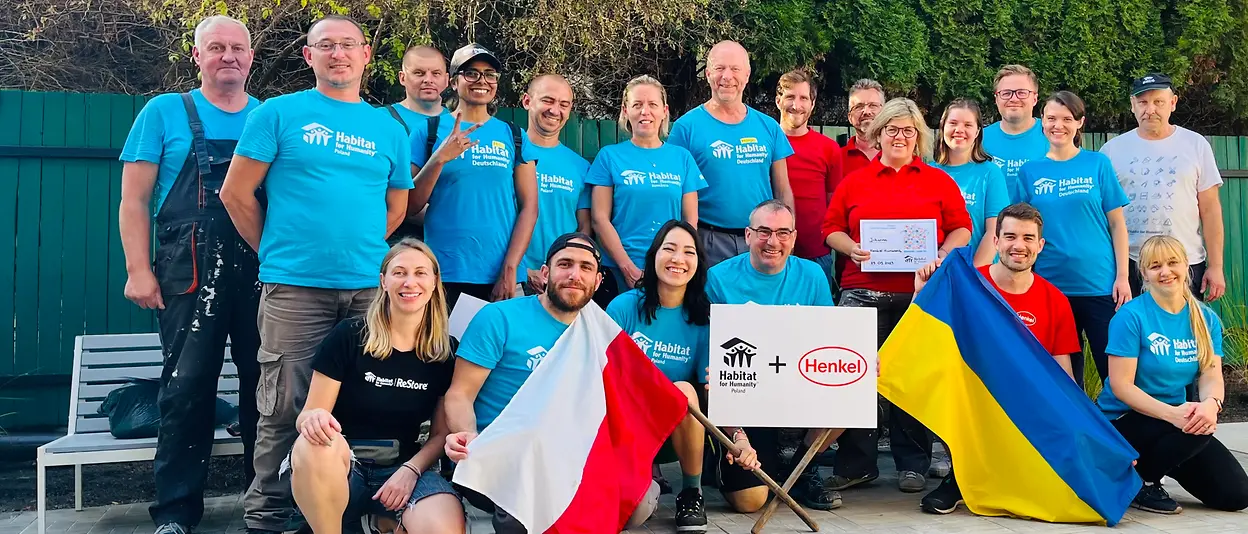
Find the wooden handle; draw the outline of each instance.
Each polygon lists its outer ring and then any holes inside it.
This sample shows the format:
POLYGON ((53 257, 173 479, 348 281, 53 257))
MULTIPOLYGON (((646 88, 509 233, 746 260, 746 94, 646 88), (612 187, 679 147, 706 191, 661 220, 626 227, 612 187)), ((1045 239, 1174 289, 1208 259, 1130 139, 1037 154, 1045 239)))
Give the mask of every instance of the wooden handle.
MULTIPOLYGON (((807 450, 783 485, 785 492, 791 490, 807 466, 818 452, 823 450, 829 440, 833 429, 823 429, 815 441, 807 450)), ((752 529, 752 534, 761 534, 762 530, 777 509, 779 502, 773 499, 768 504, 752 529)))

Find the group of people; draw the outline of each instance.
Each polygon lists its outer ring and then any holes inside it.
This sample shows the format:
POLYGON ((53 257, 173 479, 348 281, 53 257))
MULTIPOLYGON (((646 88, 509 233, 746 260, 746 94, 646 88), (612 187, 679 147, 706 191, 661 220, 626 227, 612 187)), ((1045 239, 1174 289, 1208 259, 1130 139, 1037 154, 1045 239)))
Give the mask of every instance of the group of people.
MULTIPOLYGON (((250 485, 244 500, 246 528, 253 534, 308 528, 319 534, 342 531, 463 532, 465 501, 491 514, 496 532, 524 532, 524 526, 485 497, 443 476, 469 455, 471 441, 491 424, 582 309, 594 299, 693 404, 704 404, 711 304, 874 307, 877 311, 881 345, 947 253, 970 245, 976 266, 1074 381, 1083 378, 1082 333, 1106 390, 1096 402, 1140 455, 1138 508, 1169 514, 1180 510, 1159 483, 1170 475, 1211 508, 1248 508, 1248 476, 1213 435, 1223 403, 1221 321, 1204 303, 1225 292, 1218 169, 1205 139, 1168 121, 1178 101, 1167 77, 1154 73, 1133 81, 1130 104, 1140 126, 1093 152, 1080 147, 1086 107, 1076 94, 1061 90, 1046 99, 1037 120, 1038 78, 1024 66, 1005 66, 993 82, 1000 122, 987 126, 974 100, 958 99, 945 108, 934 136, 914 101, 887 97, 880 83, 861 79, 850 88, 848 118, 854 130, 844 146, 808 127, 817 87, 807 71, 784 73, 775 92, 780 121, 742 102, 750 76, 750 54, 737 42, 718 42, 705 57, 710 99, 672 122, 664 86, 651 76, 638 76, 624 87, 618 120, 630 139, 603 148, 590 163, 558 141, 575 103, 571 85, 556 73, 534 77, 521 99, 529 117, 524 129, 490 116, 504 64, 492 51, 472 43, 446 57, 427 45, 406 50, 399 79, 407 98, 378 108, 360 99, 361 77, 374 52, 358 22, 331 14, 310 25, 302 55, 316 77, 315 88, 258 102, 244 87, 254 56, 247 26, 227 16, 210 16, 195 28, 193 54, 203 85, 187 93, 159 95, 140 111, 125 145, 120 223, 129 275, 126 297, 157 312, 165 360, 159 402, 162 416, 155 465, 157 497, 150 511, 159 534, 187 534, 199 523, 213 433, 211 412, 227 337, 240 380, 240 424, 250 485), (861 222, 877 219, 935 219, 939 259, 913 273, 863 270, 872 248, 861 241, 861 222), (473 319, 460 340, 449 336, 449 313, 464 293, 490 302, 473 319)), ((754 469, 782 476, 781 428, 724 428, 740 452, 718 449, 690 416, 676 428, 655 461, 679 461, 682 478, 675 505, 678 532, 706 530, 703 486, 718 487, 735 511, 756 512, 769 498, 754 469)), ((962 502, 955 478, 932 465, 933 432, 894 406, 888 424, 900 491, 922 492, 932 472, 945 479, 920 502, 928 512, 950 513, 962 502)), ((804 506, 824 510, 842 506, 841 491, 878 479, 876 428, 833 431, 838 446, 831 478, 808 466, 793 493, 804 506)), ((663 486, 657 478, 628 523, 634 527, 651 517, 663 486)))

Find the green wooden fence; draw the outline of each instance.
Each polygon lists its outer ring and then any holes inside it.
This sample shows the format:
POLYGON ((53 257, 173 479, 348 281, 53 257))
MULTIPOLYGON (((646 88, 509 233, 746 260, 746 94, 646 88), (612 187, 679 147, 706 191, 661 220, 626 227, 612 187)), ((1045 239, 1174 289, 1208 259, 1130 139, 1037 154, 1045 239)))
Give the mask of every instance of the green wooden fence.
MULTIPOLYGON (((117 221, 121 181, 118 157, 135 115, 147 101, 147 97, 109 94, 79 94, 0 91, 0 317, 13 317, 13 337, 0 341, 0 428, 7 430, 65 425, 74 336, 85 334, 150 332, 155 330, 154 314, 134 306, 122 296, 126 277, 117 221)), ((1215 153, 1227 179, 1222 196, 1227 228, 1227 273, 1234 301, 1241 305, 1248 300, 1248 265, 1244 261, 1248 239, 1248 179, 1248 137, 1211 137, 1215 153)), ((613 121, 584 119, 572 116, 560 137, 566 145, 591 160, 602 147, 627 138, 613 121)), ((527 124, 527 112, 521 109, 502 109, 498 118, 527 124)), ((1098 149, 1110 135, 1088 134, 1089 148, 1098 149)), ((822 132, 833 137, 849 132, 846 127, 820 127, 822 132)))

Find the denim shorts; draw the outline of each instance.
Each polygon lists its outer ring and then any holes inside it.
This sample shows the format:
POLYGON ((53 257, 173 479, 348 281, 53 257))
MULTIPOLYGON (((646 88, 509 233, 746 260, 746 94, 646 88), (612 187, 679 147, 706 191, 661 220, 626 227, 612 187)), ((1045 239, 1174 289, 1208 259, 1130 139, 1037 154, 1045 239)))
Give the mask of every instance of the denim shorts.
MULTIPOLYGON (((349 495, 347 507, 343 515, 343 524, 353 527, 358 526, 359 518, 365 515, 376 515, 399 520, 403 512, 425 498, 440 494, 449 494, 460 498, 452 485, 441 476, 434 467, 422 472, 405 506, 397 511, 386 510, 381 502, 372 498, 382 487, 390 477, 400 469, 406 469, 400 464, 388 466, 379 466, 365 460, 355 459, 353 453, 352 466, 348 476, 349 495)), ((281 466, 280 473, 284 474, 293 468, 289 454, 281 466)), ((352 528, 352 532, 358 529, 352 528)))

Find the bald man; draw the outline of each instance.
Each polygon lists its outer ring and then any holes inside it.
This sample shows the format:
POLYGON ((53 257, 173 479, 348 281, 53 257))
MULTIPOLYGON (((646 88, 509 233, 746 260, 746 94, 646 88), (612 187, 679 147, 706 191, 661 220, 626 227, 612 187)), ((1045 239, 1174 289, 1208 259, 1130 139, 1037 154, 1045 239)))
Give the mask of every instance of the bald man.
POLYGON ((589 189, 585 183, 589 162, 559 141, 559 136, 571 113, 574 100, 574 92, 565 78, 554 73, 535 77, 522 97, 522 105, 528 112, 527 138, 537 159, 538 217, 522 266, 528 273, 528 281, 523 288, 527 295, 544 293, 546 281, 541 272, 547 250, 559 236, 572 232, 580 232, 588 235, 591 231, 589 189))
POLYGON ((699 192, 698 224, 708 266, 749 251, 745 236, 751 210, 766 200, 777 199, 792 207, 794 202, 785 161, 794 151, 776 120, 744 104, 743 93, 750 76, 749 54, 741 45, 732 41, 724 41, 715 45, 708 54, 705 75, 711 90, 711 99, 687 113, 674 123, 669 142, 685 148, 693 155, 709 186, 699 192))
MULTIPOLYGON (((405 88, 406 98, 398 103, 385 106, 391 116, 401 123, 409 135, 415 122, 426 121, 431 117, 449 115, 449 111, 442 104, 443 100, 442 96, 449 84, 449 78, 445 56, 437 49, 426 45, 419 45, 408 48, 403 57, 402 68, 399 74, 399 82, 405 88)), ((406 237, 414 237, 424 240, 424 209, 407 213, 405 219, 387 241, 392 244, 406 237)))

